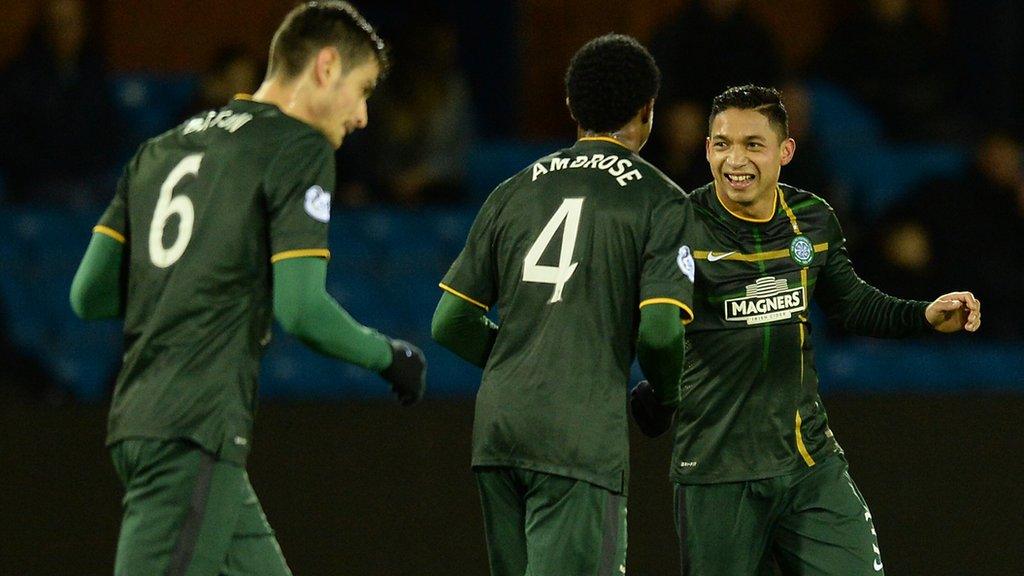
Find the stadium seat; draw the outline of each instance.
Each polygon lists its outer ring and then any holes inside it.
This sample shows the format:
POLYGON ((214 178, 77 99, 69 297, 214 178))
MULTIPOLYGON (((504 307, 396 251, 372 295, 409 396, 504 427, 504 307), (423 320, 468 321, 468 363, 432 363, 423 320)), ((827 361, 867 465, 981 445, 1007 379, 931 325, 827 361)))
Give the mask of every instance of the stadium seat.
POLYGON ((198 80, 194 75, 188 74, 173 75, 169 74, 136 73, 117 76, 113 80, 113 93, 121 115, 129 125, 129 130, 134 142, 139 142, 157 135, 172 127, 182 120, 182 114, 194 95, 198 85, 198 80))
POLYGON ((478 143, 470 152, 467 162, 468 169, 467 180, 471 201, 480 204, 497 185, 525 168, 536 160, 561 148, 569 146, 571 142, 526 143, 515 141, 491 140, 478 143))
POLYGON ((870 220, 879 216, 892 204, 904 196, 915 187, 931 179, 956 175, 966 168, 968 153, 961 147, 938 143, 900 144, 886 140, 880 121, 875 114, 839 87, 824 81, 813 81, 806 84, 811 100, 811 123, 823 149, 823 153, 836 179, 849 189, 849 196, 855 200, 853 208, 864 218, 870 220))

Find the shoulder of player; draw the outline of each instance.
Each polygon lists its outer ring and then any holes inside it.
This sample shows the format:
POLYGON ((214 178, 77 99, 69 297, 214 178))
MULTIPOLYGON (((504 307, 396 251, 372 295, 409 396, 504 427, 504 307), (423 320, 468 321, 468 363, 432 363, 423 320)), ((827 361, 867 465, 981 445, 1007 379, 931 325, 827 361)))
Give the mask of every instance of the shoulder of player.
POLYGON ((687 193, 675 182, 658 168, 648 162, 637 154, 627 153, 626 157, 634 163, 634 167, 642 177, 633 181, 633 189, 632 194, 647 194, 654 200, 683 200, 687 198, 687 193))
POLYGON ((817 212, 830 215, 834 214, 834 209, 825 199, 811 192, 791 185, 786 184, 779 182, 779 188, 788 207, 796 213, 798 217, 802 214, 807 214, 817 212))
POLYGON ((686 197, 698 212, 706 212, 709 214, 714 214, 713 203, 717 202, 715 195, 714 183, 710 182, 685 194, 686 197))

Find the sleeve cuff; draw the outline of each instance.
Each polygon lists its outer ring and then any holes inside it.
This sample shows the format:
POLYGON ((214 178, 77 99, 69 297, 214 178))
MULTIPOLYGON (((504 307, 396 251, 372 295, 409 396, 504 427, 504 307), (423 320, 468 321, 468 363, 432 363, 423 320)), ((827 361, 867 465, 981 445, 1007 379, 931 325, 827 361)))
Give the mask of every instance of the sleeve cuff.
POLYGON ((313 257, 318 257, 326 259, 330 259, 330 251, 326 249, 298 249, 294 250, 282 251, 271 256, 271 263, 275 263, 284 260, 296 258, 313 257))
POLYGON ((93 232, 107 236, 122 244, 126 243, 126 239, 123 234, 112 228, 102 225, 98 225, 93 228, 93 232))
POLYGON ((641 301, 639 308, 654 304, 669 304, 679 307, 685 314, 685 318, 682 320, 685 325, 694 320, 694 314, 690 306, 676 299, 660 297, 658 298, 651 298, 641 301))
POLYGON ((443 291, 447 292, 487 311, 489 311, 489 306, 486 305, 454 289, 441 282, 439 286, 443 291))

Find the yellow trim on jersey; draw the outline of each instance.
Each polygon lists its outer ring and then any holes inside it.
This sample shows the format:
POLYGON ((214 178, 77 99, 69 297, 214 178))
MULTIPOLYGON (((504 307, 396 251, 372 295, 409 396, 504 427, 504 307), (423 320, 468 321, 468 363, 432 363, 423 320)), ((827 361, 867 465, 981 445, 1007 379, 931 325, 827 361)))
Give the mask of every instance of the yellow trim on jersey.
POLYGON ((645 306, 655 304, 669 304, 677 306, 687 313, 688 319, 684 319, 682 323, 687 324, 694 319, 694 314, 691 308, 684 303, 678 300, 670 298, 658 297, 660 298, 650 298, 643 301, 639 304, 639 308, 643 308, 645 306))
POLYGON ((795 420, 796 445, 798 450, 808 467, 813 467, 816 463, 807 451, 802 438, 801 428, 802 420, 799 410, 797 410, 795 420))
POLYGON ((613 143, 623 147, 629 150, 629 148, 623 143, 615 138, 602 136, 591 136, 589 137, 582 137, 577 141, 604 141, 613 143))
POLYGON ((249 101, 253 101, 254 99, 253 95, 246 93, 236 93, 233 97, 233 99, 238 100, 249 101))
POLYGON ((726 206, 718 192, 716 186, 715 195, 721 205, 728 213, 737 218, 744 221, 756 223, 765 223, 771 221, 774 217, 777 209, 778 201, 781 195, 779 188, 777 186, 772 208, 769 216, 764 219, 758 219, 752 218, 735 213, 726 206))
POLYGON ((275 263, 283 260, 306 257, 319 257, 329 259, 330 257, 330 252, 326 249, 299 249, 297 250, 290 250, 277 253, 271 257, 271 263, 275 263))
POLYGON ((101 225, 98 225, 93 228, 93 232, 96 233, 102 234, 109 237, 122 244, 126 242, 125 236, 119 232, 109 227, 101 225))
POLYGON ((439 283, 438 286, 443 290, 483 309, 486 311, 489 311, 489 307, 474 299, 450 287, 443 283, 439 283))
MULTIPOLYGON (((789 249, 782 249, 773 251, 750 254, 733 253, 718 260, 729 260, 751 262, 756 262, 789 257, 790 253, 789 249)), ((726 251, 704 251, 696 250, 692 252, 694 258, 704 260, 708 259, 708 255, 713 252, 717 252, 721 253, 726 251)), ((827 251, 829 246, 827 242, 816 244, 813 247, 816 253, 827 251)))
POLYGON ((777 197, 783 209, 786 213, 790 220, 791 225, 795 234, 800 235, 801 233, 795 214, 785 201, 784 196, 780 188, 777 188, 777 197))

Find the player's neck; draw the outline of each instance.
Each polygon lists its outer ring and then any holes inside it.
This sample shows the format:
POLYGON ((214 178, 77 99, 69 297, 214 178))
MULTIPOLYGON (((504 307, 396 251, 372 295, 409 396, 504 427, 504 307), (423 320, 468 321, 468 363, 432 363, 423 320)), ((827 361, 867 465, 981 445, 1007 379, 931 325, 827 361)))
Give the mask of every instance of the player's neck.
POLYGON ((778 185, 772 186, 768 192, 762 194, 752 202, 742 203, 734 201, 722 190, 716 181, 715 188, 716 196, 723 207, 731 214, 742 220, 756 222, 765 222, 771 220, 775 213, 778 200, 778 185))
POLYGON ((283 83, 277 80, 271 79, 264 81, 258 90, 253 94, 252 99, 257 102, 275 105, 285 114, 312 126, 317 126, 307 106, 303 105, 303 99, 301 95, 303 88, 300 82, 283 83))
POLYGON ((646 134, 638 130, 630 124, 628 124, 621 129, 611 132, 602 132, 588 131, 578 127, 577 134, 577 140, 586 138, 599 139, 611 139, 635 153, 639 152, 646 140, 646 134))

